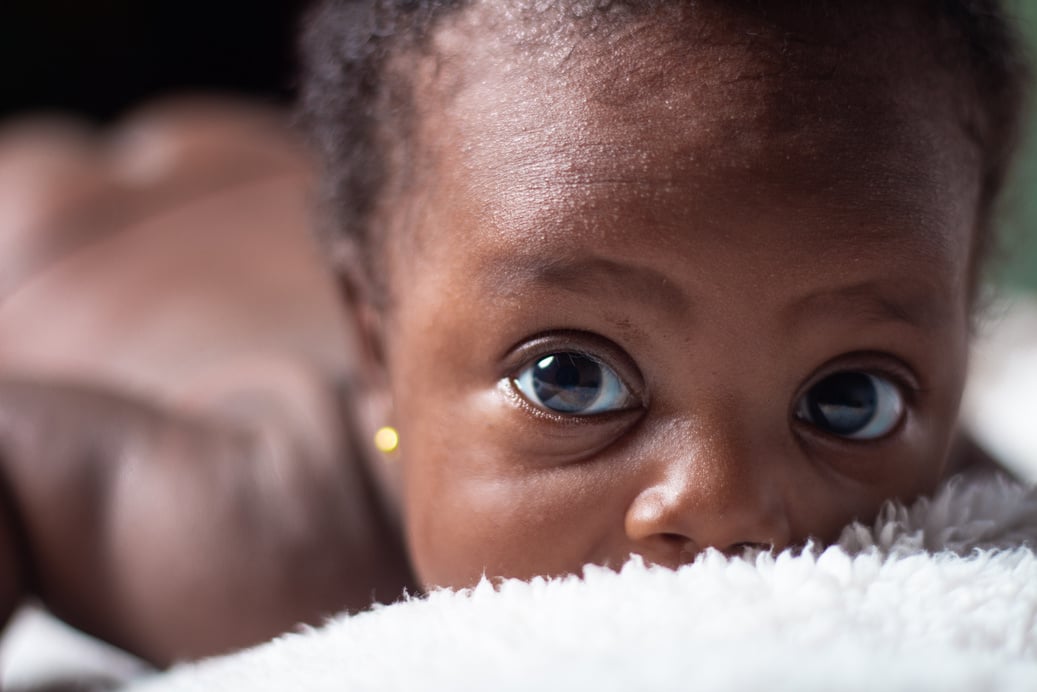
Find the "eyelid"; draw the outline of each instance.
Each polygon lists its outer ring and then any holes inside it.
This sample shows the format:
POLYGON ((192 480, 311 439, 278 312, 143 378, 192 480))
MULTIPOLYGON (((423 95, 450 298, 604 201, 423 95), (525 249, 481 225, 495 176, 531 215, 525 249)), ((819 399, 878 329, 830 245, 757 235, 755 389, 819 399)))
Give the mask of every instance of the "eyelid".
POLYGON ((511 347, 502 360, 501 379, 510 379, 518 375, 522 368, 548 355, 561 352, 574 352, 598 361, 612 369, 629 392, 635 404, 634 408, 646 408, 649 404, 643 376, 631 357, 619 346, 607 338, 591 332, 571 330, 556 330, 536 334, 511 347))
POLYGON ((905 398, 905 404, 912 405, 920 394, 925 391, 921 386, 919 378, 909 366, 900 358, 891 354, 873 351, 861 351, 840 355, 830 360, 818 368, 801 384, 792 401, 792 406, 816 384, 832 374, 845 371, 857 371, 887 378, 900 389, 905 398))

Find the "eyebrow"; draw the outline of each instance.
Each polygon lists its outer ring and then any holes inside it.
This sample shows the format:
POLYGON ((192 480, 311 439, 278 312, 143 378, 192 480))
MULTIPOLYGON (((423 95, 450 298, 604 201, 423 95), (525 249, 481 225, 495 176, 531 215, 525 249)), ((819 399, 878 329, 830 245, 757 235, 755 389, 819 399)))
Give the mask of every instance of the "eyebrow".
MULTIPOLYGON (((671 317, 686 318, 693 312, 694 302, 664 274, 652 268, 599 257, 547 257, 535 254, 518 253, 501 257, 483 277, 484 286, 489 293, 502 297, 519 297, 531 286, 541 286, 583 295, 599 295, 603 288, 613 295, 628 297, 647 307, 655 308, 671 317)), ((796 299, 780 310, 780 318, 787 324, 797 322, 805 318, 811 320, 852 315, 864 322, 873 323, 890 322, 901 323, 924 331, 950 319, 950 309, 939 309, 939 303, 930 299, 935 289, 920 286, 908 287, 894 295, 878 281, 867 280, 835 288, 821 288, 796 299)))
POLYGON ((613 295, 630 297, 648 306, 658 306, 669 314, 684 315, 691 311, 691 302, 686 294, 662 273, 648 267, 593 256, 585 257, 549 257, 527 254, 507 255, 495 264, 483 279, 489 292, 503 296, 515 296, 531 285, 539 285, 583 295, 597 295, 604 288, 613 295))
POLYGON ((930 300, 934 290, 905 290, 894 296, 878 282, 872 280, 851 284, 834 289, 821 289, 797 299, 784 310, 786 321, 797 321, 804 317, 816 317, 834 315, 845 315, 850 312, 860 319, 870 322, 898 322, 923 330, 931 328, 950 318, 950 309, 940 309, 936 301, 930 300))

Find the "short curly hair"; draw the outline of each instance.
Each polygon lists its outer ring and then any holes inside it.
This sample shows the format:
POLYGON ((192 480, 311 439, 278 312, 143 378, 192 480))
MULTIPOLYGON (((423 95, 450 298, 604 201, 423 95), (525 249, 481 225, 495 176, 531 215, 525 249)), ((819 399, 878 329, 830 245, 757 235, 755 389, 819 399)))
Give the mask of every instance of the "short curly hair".
MULTIPOLYGON (((305 20, 302 44, 303 78, 299 113, 324 164, 324 197, 330 210, 327 234, 333 242, 344 240, 366 252, 372 243, 372 213, 386 189, 389 176, 388 148, 408 139, 414 86, 405 75, 386 69, 390 57, 415 50, 419 56, 429 51, 429 38, 438 22, 472 4, 471 0, 321 0, 305 20)), ((941 37, 941 61, 974 100, 964 130, 978 143, 981 157, 980 202, 981 225, 988 225, 1017 146, 1029 80, 1029 67, 1018 32, 1002 0, 879 0, 862 5, 872 14, 907 6, 925 30, 941 37)), ((688 0, 510 0, 530 12, 561 8, 574 21, 620 22, 663 5, 688 4, 688 0)), ((768 10, 787 6, 787 0, 725 0, 725 5, 766 20, 768 10)), ((836 18, 850 0, 816 0, 821 16, 836 18)), ((985 232, 976 241, 983 255, 991 233, 985 232)))

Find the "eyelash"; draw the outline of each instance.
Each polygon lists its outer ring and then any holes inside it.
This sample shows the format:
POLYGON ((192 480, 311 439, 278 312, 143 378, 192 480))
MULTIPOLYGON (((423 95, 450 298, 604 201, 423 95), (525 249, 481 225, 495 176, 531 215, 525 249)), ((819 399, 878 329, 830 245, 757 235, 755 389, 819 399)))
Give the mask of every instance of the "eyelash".
POLYGON ((815 371, 796 394, 796 400, 823 379, 833 374, 844 371, 857 371, 887 378, 894 383, 905 397, 905 404, 913 405, 917 397, 925 391, 911 368, 895 356, 878 352, 864 351, 844 354, 830 360, 815 371))
POLYGON ((643 410, 648 408, 647 394, 640 371, 623 349, 605 337, 589 332, 566 330, 541 333, 512 347, 504 359, 504 373, 501 380, 509 394, 525 409, 537 417, 570 425, 604 422, 629 413, 633 410, 643 410), (523 370, 542 358, 561 353, 573 353, 598 362, 612 370, 629 393, 633 404, 630 408, 583 415, 562 413, 537 406, 520 391, 516 384, 516 379, 523 370))

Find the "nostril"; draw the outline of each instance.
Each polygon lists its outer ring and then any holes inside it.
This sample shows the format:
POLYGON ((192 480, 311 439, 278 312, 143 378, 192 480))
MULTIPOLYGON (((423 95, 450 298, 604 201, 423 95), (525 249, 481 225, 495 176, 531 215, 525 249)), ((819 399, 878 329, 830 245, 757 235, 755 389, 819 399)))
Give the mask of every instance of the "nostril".
POLYGON ((774 552, 774 544, 754 542, 740 542, 731 545, 722 552, 729 557, 736 556, 742 556, 749 552, 774 552))
POLYGON ((674 569, 682 565, 692 563, 700 551, 696 543, 683 534, 671 532, 655 534, 655 548, 652 552, 653 556, 652 561, 656 564, 664 565, 674 569))
MULTIPOLYGON (((687 562, 694 559, 703 549, 696 542, 681 534, 673 533, 664 533, 659 536, 666 544, 679 549, 681 557, 681 562, 687 562)), ((722 549, 718 546, 713 546, 720 550, 723 554, 729 557, 740 557, 748 553, 765 552, 775 552, 775 547, 772 543, 753 542, 747 541, 732 544, 722 549)))

